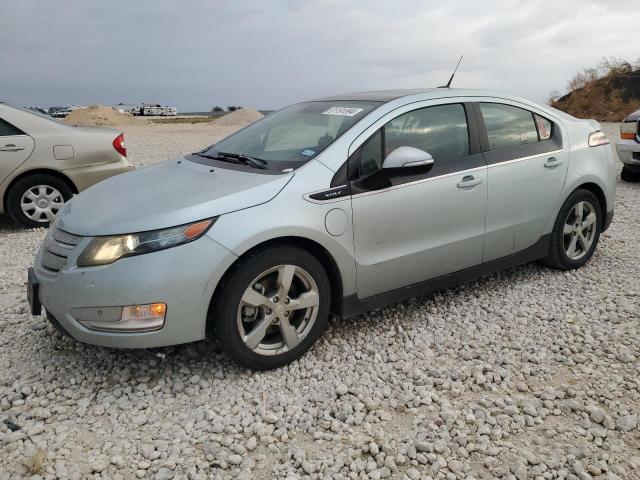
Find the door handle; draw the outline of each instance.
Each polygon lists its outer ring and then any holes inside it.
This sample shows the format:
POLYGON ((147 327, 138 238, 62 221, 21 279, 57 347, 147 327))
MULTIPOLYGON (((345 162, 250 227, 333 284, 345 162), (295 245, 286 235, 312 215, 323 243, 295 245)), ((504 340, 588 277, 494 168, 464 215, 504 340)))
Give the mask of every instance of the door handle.
POLYGON ((546 168, 553 168, 558 166, 563 163, 563 160, 559 159, 555 157, 549 157, 545 163, 544 166, 546 168))
POLYGON ((461 181, 457 183, 457 187, 461 189, 473 187, 481 183, 482 183, 483 180, 479 178, 477 180, 474 176, 470 175, 468 175, 463 177, 461 181))
POLYGON ((3 147, 0 147, 0 151, 11 152, 16 152, 22 150, 24 150, 25 147, 19 146, 14 145, 16 144, 8 144, 3 147))

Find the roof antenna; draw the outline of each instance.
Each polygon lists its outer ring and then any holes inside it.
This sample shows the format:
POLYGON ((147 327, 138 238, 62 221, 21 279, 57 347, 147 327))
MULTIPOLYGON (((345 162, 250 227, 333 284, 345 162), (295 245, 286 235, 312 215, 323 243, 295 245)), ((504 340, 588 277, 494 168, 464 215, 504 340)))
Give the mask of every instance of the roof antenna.
POLYGON ((462 54, 450 78, 447 84, 443 86, 437 87, 440 88, 450 88, 450 86, 454 77, 463 58, 463 56, 462 54))

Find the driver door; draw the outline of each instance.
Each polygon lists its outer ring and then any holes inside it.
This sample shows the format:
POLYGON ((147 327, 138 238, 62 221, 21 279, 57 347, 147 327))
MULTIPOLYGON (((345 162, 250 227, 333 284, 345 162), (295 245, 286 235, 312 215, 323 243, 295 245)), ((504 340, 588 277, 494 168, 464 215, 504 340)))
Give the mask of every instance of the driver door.
POLYGON ((349 170, 352 181, 352 202, 358 295, 361 299, 415 284, 482 263, 487 202, 487 168, 480 152, 475 121, 470 106, 460 103, 452 103, 413 110, 396 117, 374 133, 350 158, 349 170), (404 146, 414 147, 429 153, 434 161, 429 171, 411 172, 407 169, 395 169, 387 173, 383 167, 384 158, 395 149, 404 146))

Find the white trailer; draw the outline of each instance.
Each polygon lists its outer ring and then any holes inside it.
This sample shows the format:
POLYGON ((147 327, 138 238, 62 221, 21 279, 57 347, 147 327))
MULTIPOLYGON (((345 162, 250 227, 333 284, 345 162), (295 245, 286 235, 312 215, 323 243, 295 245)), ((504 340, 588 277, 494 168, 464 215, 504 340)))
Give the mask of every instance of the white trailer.
POLYGON ((141 108, 141 115, 148 116, 177 116, 177 108, 173 107, 157 105, 143 105, 141 108))

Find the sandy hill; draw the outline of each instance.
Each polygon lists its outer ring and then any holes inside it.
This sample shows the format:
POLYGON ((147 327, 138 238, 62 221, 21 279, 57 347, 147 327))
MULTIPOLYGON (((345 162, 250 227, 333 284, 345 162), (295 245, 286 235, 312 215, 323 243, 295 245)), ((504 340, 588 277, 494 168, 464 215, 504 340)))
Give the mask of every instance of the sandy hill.
POLYGON ((629 114, 640 109, 640 67, 629 66, 628 68, 614 69, 602 77, 590 81, 580 88, 574 90, 551 103, 552 106, 579 118, 593 118, 599 121, 610 122, 620 122, 629 114))
POLYGON ((128 114, 122 113, 110 107, 101 105, 92 105, 88 107, 75 110, 68 115, 64 120, 65 123, 76 125, 122 126, 127 125, 138 125, 148 123, 144 120, 138 119, 128 114))
POLYGON ((232 112, 212 121, 219 126, 243 126, 254 122, 264 117, 264 115, 253 109, 243 108, 232 112))

